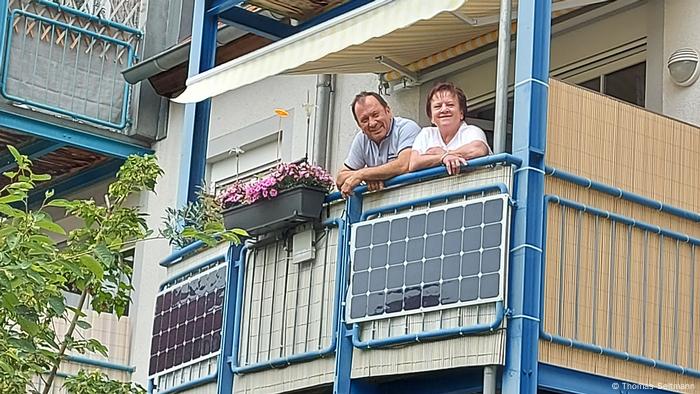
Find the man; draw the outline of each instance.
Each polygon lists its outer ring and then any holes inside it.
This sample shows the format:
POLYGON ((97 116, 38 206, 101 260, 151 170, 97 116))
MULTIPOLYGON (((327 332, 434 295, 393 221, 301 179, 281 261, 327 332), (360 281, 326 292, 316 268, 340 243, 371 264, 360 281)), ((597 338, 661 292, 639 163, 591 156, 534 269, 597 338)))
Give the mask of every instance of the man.
POLYGON ((352 143, 346 160, 336 179, 337 187, 345 198, 351 195, 354 188, 364 181, 370 191, 381 190, 384 186, 383 181, 398 175, 408 172, 412 144, 416 136, 420 132, 420 128, 414 121, 394 116, 386 101, 379 94, 372 92, 360 92, 354 99, 351 105, 353 115, 362 132, 357 134, 352 143))

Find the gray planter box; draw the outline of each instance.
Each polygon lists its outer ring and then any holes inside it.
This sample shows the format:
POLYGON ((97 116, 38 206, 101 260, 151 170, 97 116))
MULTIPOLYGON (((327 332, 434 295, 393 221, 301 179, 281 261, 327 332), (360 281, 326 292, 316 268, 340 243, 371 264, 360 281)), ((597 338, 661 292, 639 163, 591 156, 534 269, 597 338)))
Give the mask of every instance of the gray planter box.
POLYGON ((241 205, 223 210, 224 224, 227 229, 236 228, 242 228, 252 235, 256 235, 286 229, 307 222, 320 220, 325 194, 325 190, 303 186, 299 186, 280 193, 276 198, 269 200, 261 200, 249 205, 241 205))

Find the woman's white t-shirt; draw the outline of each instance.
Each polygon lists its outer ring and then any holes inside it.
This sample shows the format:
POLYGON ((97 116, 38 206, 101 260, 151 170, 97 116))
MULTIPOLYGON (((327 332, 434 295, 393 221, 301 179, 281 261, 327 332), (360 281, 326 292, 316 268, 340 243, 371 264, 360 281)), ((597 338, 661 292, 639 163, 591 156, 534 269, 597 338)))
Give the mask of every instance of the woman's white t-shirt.
MULTIPOLYGON (((445 144, 437 127, 424 127, 417 136, 413 144, 412 149, 417 151, 421 154, 425 154, 427 150, 433 147, 439 147, 447 151, 451 150, 455 150, 466 144, 476 141, 482 141, 488 148, 488 144, 484 131, 478 127, 473 125, 468 125, 463 121, 460 127, 456 134, 448 144, 445 144)), ((489 154, 492 153, 489 146, 489 154)))

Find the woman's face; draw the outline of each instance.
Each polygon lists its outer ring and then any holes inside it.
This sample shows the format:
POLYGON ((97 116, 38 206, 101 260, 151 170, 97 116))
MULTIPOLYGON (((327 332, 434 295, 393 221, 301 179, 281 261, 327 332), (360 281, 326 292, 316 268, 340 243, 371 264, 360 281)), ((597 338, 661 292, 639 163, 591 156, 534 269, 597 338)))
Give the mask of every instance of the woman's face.
POLYGON ((464 117, 457 98, 456 95, 446 91, 439 91, 431 98, 431 121, 442 131, 454 131, 458 129, 464 117))

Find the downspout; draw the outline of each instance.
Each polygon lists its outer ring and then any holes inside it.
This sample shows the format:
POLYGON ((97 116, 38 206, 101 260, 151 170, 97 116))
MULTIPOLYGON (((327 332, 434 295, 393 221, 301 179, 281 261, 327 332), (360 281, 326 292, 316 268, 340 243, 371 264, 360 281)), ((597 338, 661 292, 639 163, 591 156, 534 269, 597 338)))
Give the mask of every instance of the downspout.
POLYGON ((493 151, 496 154, 505 152, 506 148, 507 119, 508 79, 510 51, 511 49, 511 16, 512 0, 500 0, 500 7, 497 65, 496 88, 493 151))
POLYGON ((312 163, 328 169, 327 157, 329 134, 331 118, 330 110, 332 87, 334 80, 334 76, 330 74, 321 74, 317 76, 316 93, 316 109, 314 123, 313 144, 312 149, 313 153, 311 159, 312 163))

